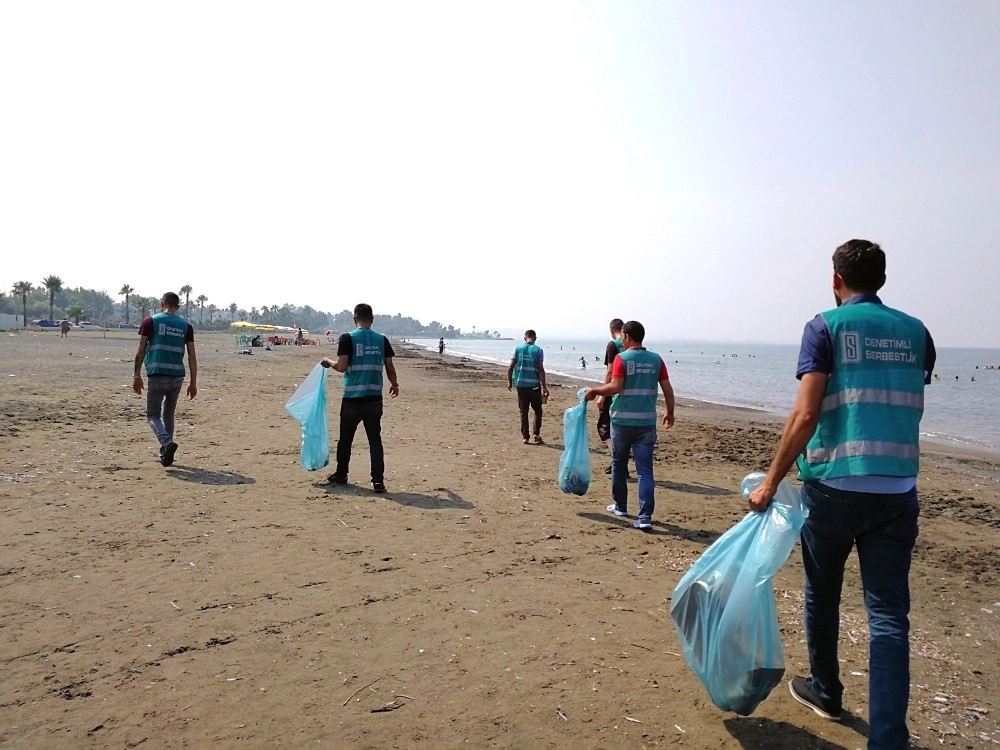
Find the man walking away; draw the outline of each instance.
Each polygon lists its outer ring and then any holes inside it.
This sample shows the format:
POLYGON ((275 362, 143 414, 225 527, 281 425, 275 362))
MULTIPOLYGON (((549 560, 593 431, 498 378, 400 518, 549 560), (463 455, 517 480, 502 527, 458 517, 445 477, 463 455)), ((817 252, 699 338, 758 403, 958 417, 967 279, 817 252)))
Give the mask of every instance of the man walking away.
POLYGON ((608 512, 621 517, 627 516, 627 464, 630 452, 634 459, 638 477, 639 511, 634 527, 643 530, 652 530, 652 516, 655 508, 653 466, 653 452, 657 437, 656 421, 657 385, 662 390, 667 408, 662 421, 668 429, 674 425, 675 398, 665 363, 659 355, 642 347, 645 334, 643 325, 637 321, 629 321, 623 325, 622 341, 624 349, 614 360, 611 380, 607 384, 585 390, 585 399, 589 401, 601 396, 614 396, 610 409, 612 452, 612 495, 614 502, 607 507, 608 512))
POLYGON ((134 362, 133 391, 141 396, 143 388, 141 369, 144 362, 148 381, 146 417, 160 445, 160 462, 165 468, 172 465, 178 446, 174 439, 175 413, 186 372, 183 359, 186 350, 190 372, 190 381, 186 392, 191 401, 197 394, 197 376, 198 368, 195 348, 193 327, 182 317, 178 315, 180 299, 176 293, 168 292, 161 298, 161 312, 143 319, 139 331, 140 339, 134 362))
POLYGON ((919 464, 919 431, 925 384, 930 383, 936 356, 933 340, 921 321, 884 305, 876 294, 885 283, 885 254, 877 244, 856 238, 837 248, 833 256, 833 290, 837 308, 819 314, 804 327, 796 375, 800 381, 798 395, 765 478, 748 499, 751 510, 764 511, 790 468, 797 461, 803 501, 809 513, 801 534, 805 587, 804 617, 811 677, 794 677, 788 684, 793 697, 822 717, 835 720, 841 717, 843 687, 838 674, 839 606, 846 560, 856 546, 869 625, 869 750, 902 750, 910 744, 906 718, 909 696, 909 570, 918 528, 919 509, 916 486, 919 464))
POLYGON ((361 303, 354 308, 355 330, 341 335, 338 341, 337 359, 324 358, 321 362, 323 366, 344 374, 339 437, 336 452, 336 471, 327 477, 330 484, 347 484, 352 445, 358 425, 363 423, 370 449, 371 477, 375 493, 386 493, 384 481, 384 451, 381 436, 381 420, 383 413, 383 368, 390 382, 390 398, 396 398, 399 394, 397 375, 393 362, 394 352, 387 337, 372 330, 374 315, 370 305, 361 303))
POLYGON ((516 348, 508 367, 507 374, 509 391, 516 387, 520 414, 520 428, 523 444, 529 444, 529 429, 528 410, 530 405, 534 417, 532 435, 535 444, 545 444, 540 434, 542 419, 542 399, 549 397, 543 361, 544 357, 543 351, 536 343, 536 332, 529 328, 524 335, 524 343, 516 348))

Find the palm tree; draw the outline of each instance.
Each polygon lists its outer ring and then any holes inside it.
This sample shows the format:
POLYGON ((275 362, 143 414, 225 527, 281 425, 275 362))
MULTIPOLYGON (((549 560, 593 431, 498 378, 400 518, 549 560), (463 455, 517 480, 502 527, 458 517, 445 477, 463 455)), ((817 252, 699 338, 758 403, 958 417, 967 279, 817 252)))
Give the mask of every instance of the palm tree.
POLYGON ((203 322, 204 304, 208 300, 207 296, 203 294, 204 295, 199 295, 196 299, 200 306, 199 325, 201 326, 203 322))
POLYGON ((235 322, 235 318, 238 307, 234 301, 228 308, 231 315, 231 322, 235 322))
POLYGON ((193 290, 193 288, 189 285, 185 285, 180 288, 180 294, 183 294, 185 297, 185 305, 186 307, 185 318, 188 319, 190 318, 190 296, 193 290))
POLYGON ((54 302, 54 297, 56 293, 61 291, 63 282, 59 276, 51 275, 42 280, 42 284, 47 290, 49 295, 50 309, 50 315, 49 320, 54 320, 53 316, 54 302))
POLYGON ((14 283, 12 290, 12 294, 16 296, 20 296, 22 300, 23 323, 23 327, 26 328, 27 322, 26 306, 27 302, 27 297, 33 289, 33 286, 30 282, 24 281, 14 283))
POLYGON ((125 296, 125 303, 124 307, 126 316, 126 324, 129 324, 129 303, 130 295, 134 293, 135 289, 125 283, 117 294, 125 296))
POLYGON ((80 320, 84 315, 85 310, 80 304, 74 304, 67 309, 67 317, 72 318, 77 325, 79 325, 80 320))

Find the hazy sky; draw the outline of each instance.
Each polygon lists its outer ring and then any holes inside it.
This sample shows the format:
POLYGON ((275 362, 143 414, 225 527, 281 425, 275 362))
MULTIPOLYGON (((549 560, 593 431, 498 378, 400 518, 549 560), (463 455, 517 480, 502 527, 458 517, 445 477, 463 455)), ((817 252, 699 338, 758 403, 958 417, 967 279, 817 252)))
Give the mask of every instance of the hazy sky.
POLYGON ((66 285, 117 291, 126 282, 147 297, 188 284, 219 307, 295 304, 336 312, 366 300, 379 312, 512 333, 532 326, 544 338, 602 336, 611 316, 640 319, 652 338, 797 343, 805 320, 832 304, 830 256, 837 245, 856 236, 880 242, 889 256, 884 301, 924 319, 940 346, 1000 346, 1000 3, 985 0, 775 1, 435 2, 50 2, 0 2, 0 289, 58 274, 66 285))

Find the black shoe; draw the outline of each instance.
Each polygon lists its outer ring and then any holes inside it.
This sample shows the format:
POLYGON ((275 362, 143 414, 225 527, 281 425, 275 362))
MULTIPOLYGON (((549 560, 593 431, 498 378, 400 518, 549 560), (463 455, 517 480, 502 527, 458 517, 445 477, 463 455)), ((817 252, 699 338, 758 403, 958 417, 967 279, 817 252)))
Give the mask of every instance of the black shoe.
POLYGON ((382 494, 386 492, 386 487, 384 483, 380 482, 373 482, 373 488, 374 492, 378 494, 382 494))
POLYGON ((161 464, 165 467, 170 467, 173 463, 175 454, 179 446, 175 442, 171 441, 161 449, 161 464))
POLYGON ((793 698, 802 704, 812 709, 817 715, 829 720, 839 720, 841 716, 842 706, 822 700, 816 693, 812 685, 812 678, 794 677, 789 682, 789 689, 793 698))
POLYGON ((327 481, 331 484, 341 485, 345 485, 348 483, 348 479, 346 475, 342 475, 335 473, 328 475, 327 481))

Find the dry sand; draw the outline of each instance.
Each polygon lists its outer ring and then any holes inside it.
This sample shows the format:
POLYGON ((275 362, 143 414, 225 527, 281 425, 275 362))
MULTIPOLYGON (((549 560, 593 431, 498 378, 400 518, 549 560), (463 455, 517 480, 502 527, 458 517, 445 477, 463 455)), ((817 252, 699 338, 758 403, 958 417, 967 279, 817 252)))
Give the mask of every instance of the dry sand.
MULTIPOLYGON (((681 401, 674 430, 661 430, 656 454, 657 508, 653 534, 642 533, 603 511, 609 497, 604 455, 593 434, 595 478, 586 497, 561 494, 557 486, 562 411, 575 403, 576 383, 555 387, 546 409, 545 446, 521 445, 515 401, 500 370, 415 352, 397 343, 401 397, 386 403, 383 425, 389 494, 371 493, 364 431, 355 442, 350 487, 334 487, 299 466, 299 427, 282 405, 329 347, 284 347, 240 356, 229 335, 198 335, 201 394, 178 408, 177 463, 164 470, 140 400, 130 389, 135 332, 72 332, 67 340, 49 331, 0 333, 0 661, 0 746, 40 748, 219 747, 471 748, 632 748, 679 745, 695 748, 859 748, 865 746, 867 632, 853 555, 841 614, 846 719, 828 723, 793 702, 784 683, 747 719, 716 710, 685 662, 667 609, 673 586, 705 547, 746 513, 737 488, 743 475, 767 465, 781 424, 763 414, 681 401)), ((911 731, 918 748, 980 748, 1000 745, 1000 574, 1000 479, 995 458, 926 449, 921 480, 922 522, 913 568, 911 731)), ((798 548, 775 578, 788 675, 806 673, 798 548)), ((335 442, 340 383, 332 376, 329 414, 335 442)))

